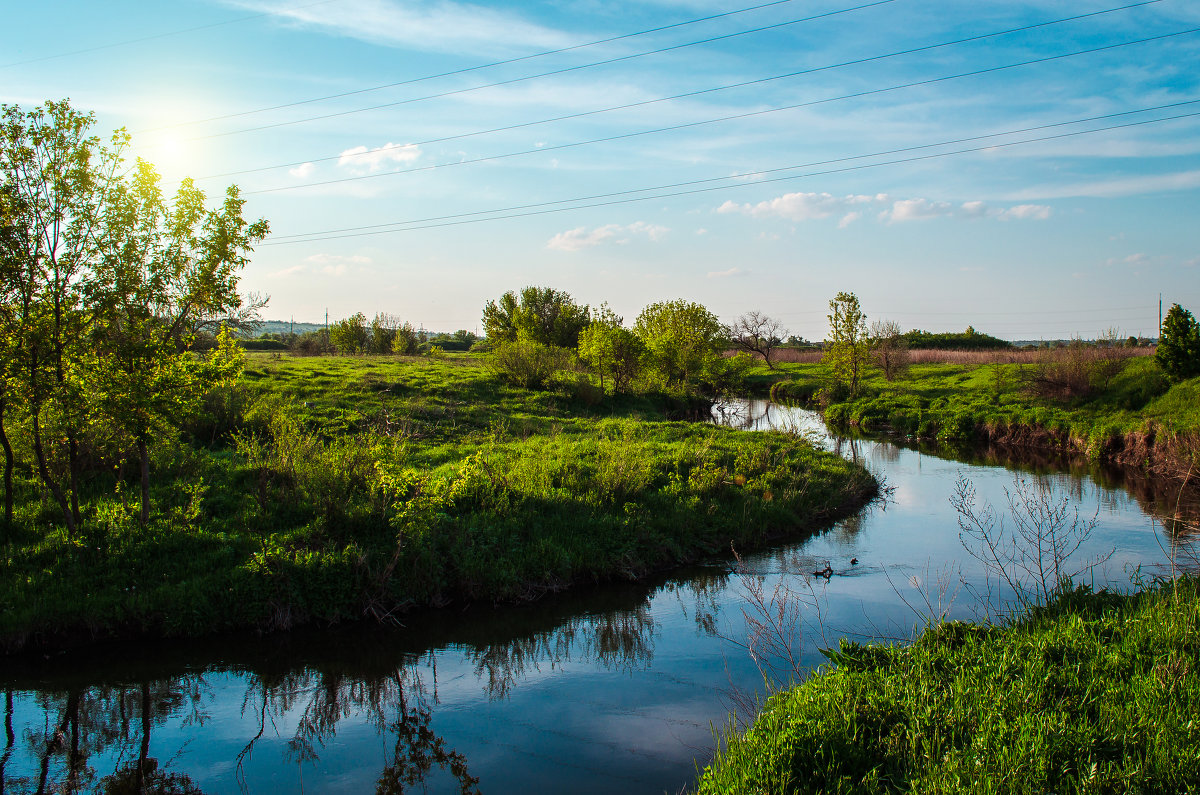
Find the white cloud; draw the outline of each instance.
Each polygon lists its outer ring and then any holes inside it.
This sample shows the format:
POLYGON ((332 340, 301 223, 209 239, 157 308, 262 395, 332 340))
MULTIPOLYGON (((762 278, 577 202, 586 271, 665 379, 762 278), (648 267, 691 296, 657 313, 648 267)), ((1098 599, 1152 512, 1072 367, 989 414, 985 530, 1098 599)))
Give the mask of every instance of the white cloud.
POLYGON ((844 229, 862 217, 862 213, 857 211, 856 211, 845 214, 840 220, 838 224, 838 229, 844 229))
POLYGON ((999 212, 997 216, 1000 220, 1045 220, 1049 218, 1051 214, 1051 208, 1045 205, 1027 204, 1015 206, 999 212))
POLYGON ((922 198, 895 201, 890 209, 882 212, 880 217, 892 222, 902 222, 948 216, 953 214, 953 206, 946 202, 934 201, 922 198))
POLYGON ((546 248, 564 251, 577 251, 587 248, 597 246, 609 239, 620 246, 632 242, 633 237, 643 235, 652 242, 659 242, 670 230, 665 227, 640 221, 626 226, 610 224, 589 230, 585 227, 580 227, 557 234, 547 242, 546 248))
POLYGON ((734 267, 724 271, 711 271, 707 273, 707 278, 726 278, 745 275, 747 273, 738 267, 734 267))
POLYGON ((298 178, 305 178, 313 174, 315 170, 315 165, 311 162, 307 162, 288 170, 288 173, 292 176, 298 178))
POLYGON ((716 210, 720 213, 740 213, 756 217, 766 217, 775 216, 794 221, 802 221, 827 218, 833 215, 841 215, 859 206, 886 200, 886 196, 849 195, 838 197, 828 193, 810 193, 799 192, 788 194, 756 204, 738 204, 728 200, 716 210))
POLYGON ((421 153, 419 147, 414 144, 399 145, 390 142, 382 146, 370 150, 366 145, 344 150, 338 160, 338 165, 358 173, 375 173, 392 164, 408 164, 418 159, 421 153))
POLYGON ((962 212, 968 217, 982 217, 988 215, 988 207, 983 201, 970 201, 962 204, 962 212))
POLYGON ((294 275, 308 270, 307 266, 303 265, 295 265, 271 273, 271 277, 285 277, 294 275))

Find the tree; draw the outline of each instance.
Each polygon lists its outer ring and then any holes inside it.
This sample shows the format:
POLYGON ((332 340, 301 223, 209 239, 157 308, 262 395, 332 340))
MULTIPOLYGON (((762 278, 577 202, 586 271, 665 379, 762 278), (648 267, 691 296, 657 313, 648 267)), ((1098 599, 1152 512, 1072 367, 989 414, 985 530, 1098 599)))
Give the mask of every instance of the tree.
POLYGON ((342 354, 348 354, 361 353, 367 350, 369 334, 365 315, 360 312, 335 323, 330 327, 329 335, 331 344, 342 354))
POLYGON ((780 322, 758 311, 750 311, 741 316, 726 330, 730 340, 734 347, 745 352, 762 356, 769 369, 775 369, 770 357, 788 333, 780 322))
POLYGON ((398 327, 392 340, 392 352, 401 355, 413 355, 417 353, 419 345, 418 334, 410 322, 405 322, 398 327))
POLYGON ((693 386, 704 376, 720 368, 721 352, 726 342, 725 330, 715 315, 700 304, 678 299, 673 301, 652 304, 643 309, 635 323, 634 332, 646 347, 646 360, 663 378, 669 385, 693 386))
POLYGON ((1155 354, 1155 360, 1171 380, 1179 381, 1200 375, 1200 324, 1189 310, 1184 309, 1177 303, 1172 305, 1163 322, 1161 336, 1155 354))
POLYGON ((579 336, 579 357, 599 374, 601 391, 605 389, 605 376, 609 379, 614 393, 626 391, 640 370, 646 349, 645 344, 633 331, 623 327, 623 318, 615 314, 606 304, 602 304, 592 321, 579 336))
POLYGON ((86 327, 81 291, 90 265, 94 263, 105 202, 129 138, 119 130, 106 147, 90 131, 95 116, 75 111, 64 101, 51 102, 27 112, 14 105, 0 105, 0 192, 4 197, 4 249, 6 293, 11 319, 10 353, 14 378, 9 383, 28 416, 37 473, 61 511, 70 536, 80 522, 78 499, 80 468, 78 444, 80 430, 86 426, 86 404, 71 364, 81 356, 86 327))
POLYGON ((857 396, 863 376, 868 365, 871 349, 870 339, 867 329, 865 316, 861 310, 858 297, 853 293, 839 292, 830 302, 830 312, 828 316, 830 331, 822 359, 835 383, 846 389, 851 398, 857 396))
POLYGON ((509 290, 497 301, 490 301, 485 305, 482 318, 486 336, 493 343, 521 340, 568 348, 577 348, 580 333, 590 320, 589 306, 576 304, 568 293, 548 287, 529 286, 522 289, 519 296, 509 290))
POLYGON ((149 450, 159 426, 177 427, 212 387, 232 383, 241 369, 242 355, 227 326, 221 325, 215 350, 204 360, 191 354, 197 328, 240 308, 242 302, 236 288, 247 254, 269 231, 265 220, 249 224, 242 217, 243 200, 232 186, 219 209, 205 210, 205 194, 184 178, 171 203, 164 199, 154 167, 139 158, 130 177, 114 182, 106 199, 96 261, 84 286, 84 303, 90 319, 89 345, 79 360, 79 370, 97 411, 108 421, 119 437, 137 446, 141 487, 141 523, 149 518, 149 450))
POLYGON ((876 321, 871 325, 870 343, 874 353, 875 362, 889 382, 903 377, 907 374, 910 363, 910 356, 907 343, 899 325, 893 321, 876 321))

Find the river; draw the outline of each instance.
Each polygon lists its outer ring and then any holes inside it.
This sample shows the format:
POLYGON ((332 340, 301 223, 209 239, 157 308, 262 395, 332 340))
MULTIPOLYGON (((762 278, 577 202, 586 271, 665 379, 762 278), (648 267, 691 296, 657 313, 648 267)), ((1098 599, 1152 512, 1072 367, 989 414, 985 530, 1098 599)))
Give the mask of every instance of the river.
POLYGON ((973 619, 996 609, 995 581, 965 549, 950 499, 960 478, 968 478, 980 499, 1003 509, 1017 477, 1047 487, 1094 527, 1074 561, 1107 559, 1086 574, 1087 582, 1121 588, 1195 562, 1196 550, 1154 517, 1153 490, 1145 479, 1055 460, 1007 460, 988 450, 954 454, 877 439, 835 439, 813 413, 751 400, 725 406, 716 419, 749 430, 773 426, 811 435, 826 446, 863 462, 886 484, 887 497, 821 533, 765 552, 691 568, 652 581, 584 589, 524 607, 451 609, 407 617, 401 630, 365 626, 171 643, 113 644, 0 665, 5 730, 0 793, 19 792, 391 792, 677 792, 692 785, 730 714, 762 698, 765 676, 781 682, 824 661, 817 649, 837 644, 840 637, 904 640, 931 614, 973 619), (748 653, 757 597, 785 596, 793 629, 757 640, 758 662, 748 653))

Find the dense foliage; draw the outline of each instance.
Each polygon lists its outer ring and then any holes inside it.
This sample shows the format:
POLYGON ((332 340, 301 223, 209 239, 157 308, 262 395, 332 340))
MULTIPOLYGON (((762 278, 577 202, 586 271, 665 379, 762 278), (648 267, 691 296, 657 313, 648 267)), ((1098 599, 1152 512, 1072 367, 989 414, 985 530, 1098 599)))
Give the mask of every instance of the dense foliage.
POLYGON ((913 349, 972 350, 1001 350, 1013 348, 1010 342, 977 331, 969 325, 966 330, 960 333, 948 332, 933 333, 920 330, 910 330, 904 336, 909 347, 913 349))
POLYGON ((15 469, 33 468, 72 538, 84 523, 83 484, 94 472, 136 461, 140 472, 142 524, 149 516, 150 447, 169 439, 209 390, 231 381, 240 366, 240 353, 227 331, 216 336, 215 348, 202 358, 190 352, 198 334, 244 309, 236 285, 250 249, 268 233, 266 221, 249 223, 242 218, 243 200, 232 186, 219 207, 207 210, 204 194, 185 178, 172 199, 165 198, 154 168, 140 159, 128 170, 122 157, 129 138, 119 130, 106 146, 89 131, 95 120, 59 101, 26 112, 15 106, 3 105, 0 135, 0 337, 4 366, 0 376, 0 438, 5 450, 6 522, 13 519, 15 469))
POLYGON ((1163 322, 1161 338, 1155 353, 1155 358, 1169 378, 1177 381, 1200 375, 1200 325, 1190 311, 1184 309, 1178 304, 1174 304, 1168 312, 1163 322))

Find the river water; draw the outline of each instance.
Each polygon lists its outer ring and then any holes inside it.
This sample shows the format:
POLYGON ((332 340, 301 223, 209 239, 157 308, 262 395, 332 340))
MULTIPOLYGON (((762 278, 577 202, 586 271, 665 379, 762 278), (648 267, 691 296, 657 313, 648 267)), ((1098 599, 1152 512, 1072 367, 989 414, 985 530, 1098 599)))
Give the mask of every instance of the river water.
POLYGON ((1196 550, 1157 519, 1152 484, 1132 474, 1094 471, 1066 461, 1010 461, 992 451, 929 451, 886 440, 831 438, 813 413, 751 400, 721 407, 715 419, 749 430, 774 427, 811 435, 830 448, 861 461, 886 483, 888 497, 816 535, 762 553, 697 566, 654 581, 586 589, 523 607, 449 609, 407 618, 403 630, 364 626, 175 643, 117 645, 0 664, 5 729, 0 767, 0 793, 19 792, 459 792, 675 793, 692 785, 715 745, 714 731, 764 695, 766 678, 780 683, 824 661, 817 649, 837 644, 839 637, 903 640, 930 614, 978 618, 1003 599, 983 566, 965 550, 950 499, 960 478, 969 479, 980 501, 1007 510, 1006 493, 1018 488, 1015 477, 1048 489, 1094 527, 1072 563, 1107 559, 1084 575, 1089 583, 1120 588, 1194 564, 1196 550), (789 629, 753 640, 756 601, 785 606, 789 629))

